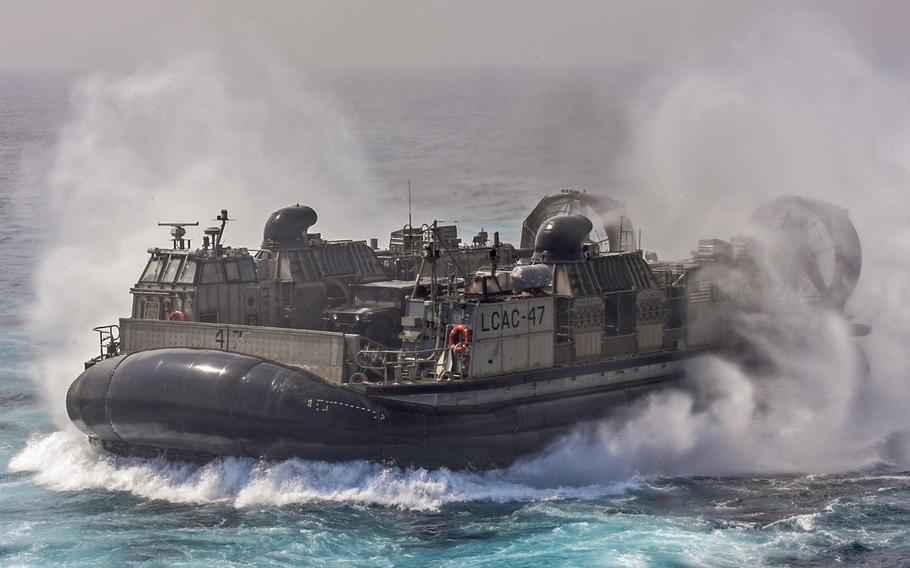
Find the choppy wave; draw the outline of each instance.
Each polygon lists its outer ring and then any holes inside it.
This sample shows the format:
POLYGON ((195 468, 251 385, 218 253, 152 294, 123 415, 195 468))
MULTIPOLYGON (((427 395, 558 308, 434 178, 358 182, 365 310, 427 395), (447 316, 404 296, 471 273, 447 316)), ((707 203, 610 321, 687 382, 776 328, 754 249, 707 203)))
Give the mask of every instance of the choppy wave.
POLYGON ((524 467, 484 472, 471 472, 390 467, 363 461, 332 463, 297 459, 269 462, 245 458, 222 458, 203 465, 172 462, 166 460, 117 457, 89 444, 83 436, 73 432, 57 432, 30 439, 24 449, 10 461, 11 471, 33 473, 35 482, 57 491, 95 490, 122 491, 147 499, 189 504, 222 503, 241 508, 260 506, 280 506, 318 502, 334 502, 385 506, 418 511, 432 511, 450 503, 473 501, 503 502, 573 498, 588 499, 621 493, 645 483, 639 478, 613 483, 573 486, 559 485, 557 475, 546 477, 536 470, 532 474, 524 467))

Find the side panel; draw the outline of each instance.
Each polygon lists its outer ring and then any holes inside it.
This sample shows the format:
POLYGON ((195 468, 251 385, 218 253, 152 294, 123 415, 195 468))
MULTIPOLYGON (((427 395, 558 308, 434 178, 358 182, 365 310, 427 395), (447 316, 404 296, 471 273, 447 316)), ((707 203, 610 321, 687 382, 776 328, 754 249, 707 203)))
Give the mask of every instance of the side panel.
POLYGON ((575 334, 575 357, 577 360, 594 359, 601 357, 603 336, 603 332, 599 330, 588 332, 575 334))
POLYGON ((663 338, 664 326, 661 322, 657 324, 639 325, 638 331, 639 345, 639 353, 645 353, 655 351, 662 349, 664 343, 663 338))
POLYGON ((502 338, 502 368, 503 372, 510 372, 520 370, 528 369, 528 360, 529 350, 528 341, 530 336, 524 336, 502 338))
MULTIPOLYGON (((501 373, 507 373, 544 368, 553 366, 554 340, 552 332, 538 333, 498 339, 488 339, 474 343, 471 349, 471 366, 470 377, 475 378, 486 377, 501 373)), ((600 346, 598 337, 598 351, 600 346)))
POLYGON ((667 319, 667 307, 665 290, 642 290, 638 295, 636 309, 638 325, 639 353, 646 353, 662 349, 664 344, 664 329, 667 319))
POLYGON ((489 339, 485 341, 475 342, 471 348, 471 377, 478 377, 500 374, 502 367, 501 351, 502 353, 502 344, 500 339, 489 339))
POLYGON ((190 322, 120 319, 122 347, 125 353, 165 348, 182 347, 219 350, 254 356, 262 359, 280 361, 284 364, 305 369, 331 382, 340 383, 346 376, 346 334, 332 332, 190 322))
POLYGON ((528 337, 528 369, 539 369, 553 366, 554 362, 554 336, 550 333, 541 333, 539 334, 534 334, 528 337))
POLYGON ((475 378, 553 366, 553 353, 554 305, 552 297, 526 299, 478 305, 473 316, 473 344, 471 350, 471 365, 470 376, 475 378))
POLYGON ((571 331, 574 337, 574 356, 576 360, 596 359, 601 356, 604 325, 604 299, 598 296, 596 297, 577 298, 573 300, 570 317, 571 325, 571 331))
POLYGON ((474 340, 478 341, 491 338, 508 337, 531 333, 552 331, 554 311, 552 297, 545 297, 492 303, 478 305, 474 315, 473 330, 474 340))

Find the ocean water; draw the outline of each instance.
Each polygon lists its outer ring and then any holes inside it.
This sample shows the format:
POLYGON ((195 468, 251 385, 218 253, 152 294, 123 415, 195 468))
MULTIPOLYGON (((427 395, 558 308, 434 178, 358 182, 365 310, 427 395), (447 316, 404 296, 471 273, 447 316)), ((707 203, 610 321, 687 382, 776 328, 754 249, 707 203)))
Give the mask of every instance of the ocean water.
MULTIPOLYGON (((201 113, 184 95, 206 87, 205 109, 220 106, 218 96, 240 96, 194 67, 189 92, 181 81, 186 69, 178 65, 131 75, 94 78, 0 74, 0 496, 0 564, 17 566, 100 565, 284 566, 311 565, 392 566, 826 566, 837 563, 891 566, 910 564, 910 479, 900 458, 900 428, 869 426, 868 412, 855 417, 868 428, 852 430, 871 451, 846 451, 854 442, 836 436, 803 446, 792 441, 825 423, 737 422, 738 401, 701 414, 679 397, 656 401, 625 423, 605 423, 592 440, 582 435, 507 469, 488 472, 401 469, 360 462, 333 464, 297 460, 269 463, 240 459, 219 460, 204 466, 112 457, 58 420, 68 379, 74 378, 94 349, 89 328, 114 317, 128 299, 127 286, 140 270, 144 248, 123 246, 149 202, 131 201, 134 193, 168 202, 165 213, 184 203, 198 217, 222 207, 210 194, 168 193, 191 169, 193 184, 211 181, 206 154, 182 161, 205 135, 157 127, 188 104, 193 118, 201 113), (80 280, 87 273, 76 262, 96 267, 102 277, 80 280), (38 364, 56 357, 64 379, 47 377, 59 367, 38 364), (49 291, 40 278, 53 278, 62 287, 49 291), (84 256, 81 247, 101 250, 100 258, 84 256)), ((407 179, 412 179, 415 212, 426 218, 458 219, 464 238, 480 226, 500 226, 514 240, 517 222, 541 195, 568 186, 602 189, 623 181, 616 173, 632 124, 624 120, 631 85, 644 85, 641 70, 487 70, 378 72, 313 79, 303 92, 317 92, 311 113, 253 121, 217 134, 242 140, 215 148, 230 160, 246 151, 250 162, 266 160, 269 172, 299 174, 296 159, 307 161, 307 184, 251 191, 245 182, 268 180, 226 162, 211 162, 234 175, 240 189, 214 192, 240 207, 238 235, 254 237, 263 214, 292 199, 320 203, 322 229, 339 237, 363 227, 337 219, 353 207, 375 208, 378 225, 391 232, 405 215, 407 179), (258 129, 290 142, 300 142, 314 157, 248 146, 258 129), (320 136, 311 146, 298 139, 294 125, 320 136)), ((251 99, 222 107, 247 113, 251 99)), ((273 107, 297 108, 300 99, 280 100, 273 107)), ((835 404, 814 410, 852 413, 835 404)), ((833 381, 836 374, 821 367, 815 372, 833 381)), ((730 383, 749 382, 728 373, 730 383)))

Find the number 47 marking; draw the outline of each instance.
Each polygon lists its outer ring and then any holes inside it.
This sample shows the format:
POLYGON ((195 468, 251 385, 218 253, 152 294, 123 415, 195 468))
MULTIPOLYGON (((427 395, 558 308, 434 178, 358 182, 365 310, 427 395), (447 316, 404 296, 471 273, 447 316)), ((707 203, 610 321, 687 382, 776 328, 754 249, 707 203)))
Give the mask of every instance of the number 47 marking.
MULTIPOLYGON (((224 329, 219 329, 215 335, 215 341, 218 345, 219 349, 224 350, 230 350, 229 342, 225 337, 227 329, 223 328, 224 329)), ((243 336, 244 330, 230 330, 232 335, 235 337, 235 346, 243 336)))
POLYGON ((529 310, 527 318, 529 322, 533 325, 541 325, 544 323, 543 316, 545 308, 544 304, 539 306, 533 307, 529 310))

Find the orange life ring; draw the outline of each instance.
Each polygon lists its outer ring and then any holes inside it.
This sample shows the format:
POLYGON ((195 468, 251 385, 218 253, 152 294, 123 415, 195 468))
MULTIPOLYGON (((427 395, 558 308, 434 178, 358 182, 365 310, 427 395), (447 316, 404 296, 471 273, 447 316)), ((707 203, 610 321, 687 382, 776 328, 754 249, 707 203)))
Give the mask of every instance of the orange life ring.
POLYGON ((179 310, 175 310, 168 315, 167 320, 170 321, 185 321, 185 313, 179 310))
POLYGON ((455 349, 460 352, 464 351, 471 342, 471 329, 465 325, 460 324, 453 326, 448 338, 448 346, 455 349))

